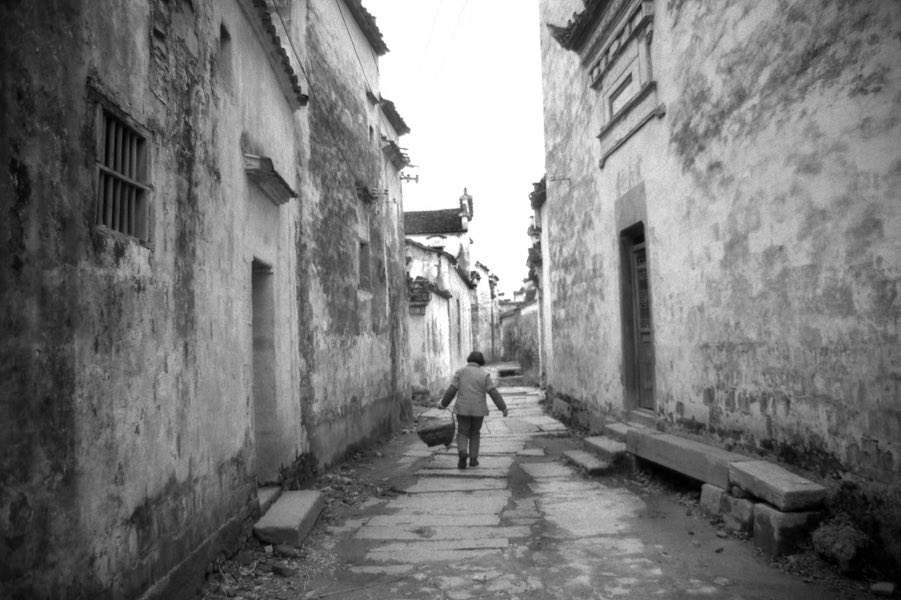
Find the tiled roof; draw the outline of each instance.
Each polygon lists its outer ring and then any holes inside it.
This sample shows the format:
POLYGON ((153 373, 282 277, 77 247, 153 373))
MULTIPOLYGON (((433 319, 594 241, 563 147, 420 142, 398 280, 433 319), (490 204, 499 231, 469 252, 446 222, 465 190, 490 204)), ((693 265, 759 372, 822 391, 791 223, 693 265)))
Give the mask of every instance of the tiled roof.
POLYGON ((303 93, 298 76, 293 67, 289 55, 283 46, 266 0, 253 0, 253 6, 267 35, 271 44, 270 51, 275 61, 281 64, 283 74, 286 79, 284 85, 291 90, 292 102, 296 102, 300 106, 306 106, 309 97, 303 93))
POLYGON ((407 235, 445 233, 463 233, 467 230, 463 226, 459 209, 444 209, 440 210, 404 212, 405 231, 407 235))
POLYGON ((600 16, 606 11, 612 0, 585 0, 585 9, 581 12, 574 13, 566 26, 559 26, 548 24, 551 33, 561 46, 569 50, 580 51, 592 32, 600 16))
POLYGON ((386 117, 396 132, 398 136, 401 136, 410 133, 410 129, 397 111, 393 102, 382 97, 381 101, 381 105, 386 117))
POLYGON ((387 140, 383 138, 383 152, 395 168, 399 170, 403 169, 411 164, 409 157, 404 148, 400 148, 398 144, 392 140, 387 140))
POLYGON ((375 18, 362 4, 361 0, 344 0, 350 11, 355 21, 364 34, 377 55, 382 56, 388 52, 388 48, 385 43, 382 35, 376 24, 375 18))

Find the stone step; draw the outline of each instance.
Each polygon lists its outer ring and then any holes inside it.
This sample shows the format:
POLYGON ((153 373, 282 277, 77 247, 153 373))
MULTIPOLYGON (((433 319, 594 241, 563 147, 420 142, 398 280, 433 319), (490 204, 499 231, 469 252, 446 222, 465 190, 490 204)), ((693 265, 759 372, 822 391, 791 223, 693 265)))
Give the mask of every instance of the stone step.
POLYGON ((595 454, 600 458, 611 463, 616 463, 623 459, 626 453, 626 443, 614 440, 605 436, 592 436, 584 438, 583 443, 584 449, 595 454))
POLYGON ((282 488, 279 486, 264 486, 259 488, 258 489, 258 498, 260 509, 260 515, 265 514, 272 505, 280 496, 282 492, 282 488))
POLYGON ((270 544, 287 544, 297 546, 301 544, 315 524, 324 507, 324 496, 321 492, 314 490, 299 490, 297 491, 285 491, 281 495, 253 527, 253 533, 260 541, 270 544))
POLYGON ((752 460, 751 458, 692 440, 648 429, 629 428, 626 441, 627 451, 642 459, 650 461, 705 483, 709 483, 724 489, 729 489, 730 465, 752 460))
POLYGON ((630 426, 622 422, 607 422, 604 426, 603 431, 604 435, 611 439, 613 439, 621 442, 625 442, 630 426))
POLYGON ((565 457, 579 468, 590 475, 598 475, 606 473, 611 469, 611 465, 607 462, 599 458, 593 454, 583 450, 572 450, 563 453, 565 457))
POLYGON ((729 478, 731 484, 736 485, 754 496, 771 504, 783 512, 806 510, 818 507, 826 500, 826 488, 793 473, 776 464, 759 460, 751 460, 730 465, 729 478))

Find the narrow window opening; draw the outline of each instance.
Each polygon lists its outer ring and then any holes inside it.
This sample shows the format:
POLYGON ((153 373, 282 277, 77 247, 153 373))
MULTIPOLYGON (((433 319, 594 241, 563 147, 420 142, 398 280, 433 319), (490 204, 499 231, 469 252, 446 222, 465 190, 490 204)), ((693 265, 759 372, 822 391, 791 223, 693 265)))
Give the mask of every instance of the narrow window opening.
POLYGON ((101 115, 97 167, 97 190, 95 223, 144 241, 148 240, 148 214, 147 151, 145 138, 108 111, 101 109, 101 115))
POLYGON ((217 59, 217 68, 219 76, 223 83, 231 86, 233 82, 233 68, 232 64, 233 58, 232 42, 230 34, 225 26, 221 24, 220 28, 219 51, 217 59))

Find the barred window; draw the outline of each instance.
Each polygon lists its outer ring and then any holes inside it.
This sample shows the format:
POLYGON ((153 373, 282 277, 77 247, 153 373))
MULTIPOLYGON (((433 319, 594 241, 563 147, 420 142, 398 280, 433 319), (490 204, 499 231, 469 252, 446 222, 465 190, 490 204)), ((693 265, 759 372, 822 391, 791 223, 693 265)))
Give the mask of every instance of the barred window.
POLYGON ((106 110, 100 110, 102 118, 98 135, 97 174, 96 223, 146 242, 149 236, 148 217, 148 193, 150 189, 147 180, 147 146, 145 137, 106 110))

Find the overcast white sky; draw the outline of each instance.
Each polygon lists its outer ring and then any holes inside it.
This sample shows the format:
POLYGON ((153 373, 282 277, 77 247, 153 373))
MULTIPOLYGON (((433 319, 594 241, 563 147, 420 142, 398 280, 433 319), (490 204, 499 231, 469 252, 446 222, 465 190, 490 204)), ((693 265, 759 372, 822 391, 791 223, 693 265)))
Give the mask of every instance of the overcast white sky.
POLYGON ((415 168, 406 169, 407 174, 419 175, 419 183, 404 183, 404 209, 408 211, 456 207, 465 186, 474 199, 474 217, 470 227, 473 257, 486 265, 500 278, 499 286, 510 298, 527 274, 528 225, 531 212, 528 195, 544 171, 543 122, 537 0, 364 0, 364 5, 374 16, 390 51, 380 58, 380 92, 393 102, 413 132, 401 138, 401 146, 407 148, 415 168))

